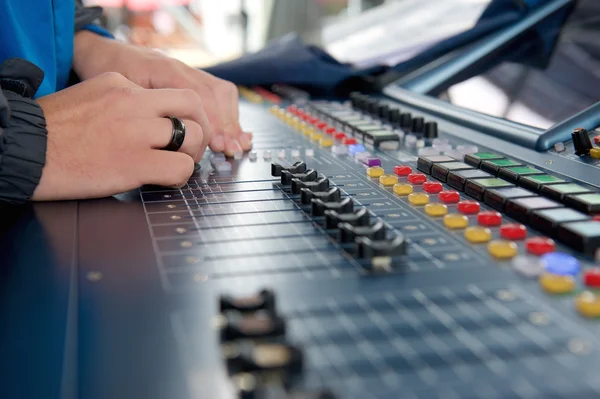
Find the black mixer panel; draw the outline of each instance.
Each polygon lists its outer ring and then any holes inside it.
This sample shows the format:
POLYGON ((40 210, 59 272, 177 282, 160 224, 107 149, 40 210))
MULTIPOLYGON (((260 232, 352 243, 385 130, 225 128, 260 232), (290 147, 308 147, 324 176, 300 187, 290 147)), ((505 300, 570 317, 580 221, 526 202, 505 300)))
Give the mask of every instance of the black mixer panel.
POLYGON ((450 134, 444 121, 423 117, 418 111, 400 108, 389 102, 354 93, 348 102, 317 101, 296 106, 263 104, 257 93, 243 89, 242 124, 254 134, 254 150, 231 160, 212 153, 184 188, 177 190, 146 187, 141 193, 165 292, 176 298, 191 297, 213 305, 208 311, 186 304, 173 310, 174 325, 192 397, 291 398, 600 398, 599 360, 600 272, 593 259, 600 244, 600 195, 598 188, 513 155, 506 148, 488 148, 485 143, 450 134), (203 374, 202 386, 192 381, 203 374))

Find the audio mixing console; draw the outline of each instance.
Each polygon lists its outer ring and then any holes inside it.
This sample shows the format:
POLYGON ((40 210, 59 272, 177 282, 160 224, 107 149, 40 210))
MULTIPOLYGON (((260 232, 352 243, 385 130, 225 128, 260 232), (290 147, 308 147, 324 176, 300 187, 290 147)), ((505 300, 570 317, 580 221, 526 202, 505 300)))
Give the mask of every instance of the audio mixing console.
POLYGON ((392 100, 353 94, 350 102, 318 101, 297 105, 282 103, 267 92, 242 90, 241 124, 254 134, 254 151, 231 160, 212 153, 182 190, 144 188, 141 194, 154 245, 163 288, 173 298, 192 296, 195 304, 173 310, 172 321, 191 397, 214 398, 545 398, 600 398, 600 324, 600 268, 594 266, 594 255, 600 244, 600 198, 597 175, 590 173, 600 152, 593 144, 594 134, 581 129, 574 133, 579 169, 557 150, 541 153, 489 136, 392 100))

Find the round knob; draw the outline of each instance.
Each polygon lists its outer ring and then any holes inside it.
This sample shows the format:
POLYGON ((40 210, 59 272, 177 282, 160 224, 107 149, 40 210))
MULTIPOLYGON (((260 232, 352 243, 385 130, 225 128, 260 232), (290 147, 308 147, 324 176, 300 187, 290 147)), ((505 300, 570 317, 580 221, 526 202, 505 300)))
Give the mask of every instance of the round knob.
POLYGON ((409 113, 402 113, 400 116, 400 127, 404 129, 411 129, 412 125, 412 115, 409 113))
POLYGON ((396 109, 390 109, 389 111, 387 120, 393 125, 396 126, 399 124, 400 120, 400 109, 394 108, 396 109))
POLYGON ((413 118, 411 131, 416 134, 420 134, 424 132, 424 126, 425 122, 423 117, 415 117, 417 118, 413 118))
POLYGON ((428 139, 434 139, 438 137, 438 127, 437 122, 431 121, 425 124, 424 136, 428 139))

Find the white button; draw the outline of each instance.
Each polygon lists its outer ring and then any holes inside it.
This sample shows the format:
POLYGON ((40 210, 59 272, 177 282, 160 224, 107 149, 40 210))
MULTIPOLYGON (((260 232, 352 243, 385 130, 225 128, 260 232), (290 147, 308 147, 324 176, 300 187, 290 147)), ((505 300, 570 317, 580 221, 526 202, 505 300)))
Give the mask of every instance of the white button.
POLYGON ((300 156, 300 150, 298 149, 295 149, 291 150, 291 157, 294 158, 299 158, 300 156))
POLYGON ((309 148, 305 150, 305 155, 309 157, 313 157, 314 155, 314 149, 311 149, 309 148))
POLYGON ((370 154, 372 153, 366 152, 355 153, 355 159, 360 162, 361 162, 372 155, 370 154))
POLYGON ((417 142, 417 137, 413 135, 409 135, 405 136, 405 146, 411 148, 415 147, 417 142))
POLYGON ((418 150, 418 155, 421 156, 429 156, 438 155, 441 153, 436 148, 430 147, 426 147, 418 150))
POLYGON ((283 159, 286 157, 286 150, 284 149, 282 150, 278 150, 277 154, 278 158, 283 159))
POLYGON ((448 144, 442 144, 444 145, 433 146, 441 153, 443 153, 448 152, 453 150, 453 149, 452 145, 448 144))
POLYGON ((512 266, 513 270, 524 277, 533 278, 540 276, 544 271, 544 266, 539 258, 534 256, 526 255, 517 255, 512 261, 512 266))
POLYGON ((477 146, 473 145, 460 145, 456 147, 456 149, 457 151, 462 153, 463 154, 470 154, 479 152, 479 150, 477 146))
POLYGON ((223 162, 221 162, 214 165, 215 169, 220 172, 228 172, 232 170, 232 167, 230 163, 225 161, 223 162))
POLYGON ((332 153, 336 155, 342 155, 347 154, 347 146, 343 144, 335 144, 337 145, 333 145, 331 148, 332 153))
POLYGON ((440 138, 435 138, 432 143, 433 147, 436 147, 445 145, 449 144, 449 140, 448 139, 440 138))
POLYGON ((564 143, 560 142, 559 142, 554 145, 555 152, 561 152, 565 151, 565 147, 564 143))
POLYGON ((263 157, 264 160, 271 160, 271 151, 268 151, 268 150, 264 152, 263 157))
POLYGON ((256 161, 257 159, 257 152, 255 151, 250 151, 248 156, 250 161, 256 161))
POLYGON ((461 161, 464 159, 464 154, 456 150, 451 150, 453 151, 445 151, 443 154, 461 161))

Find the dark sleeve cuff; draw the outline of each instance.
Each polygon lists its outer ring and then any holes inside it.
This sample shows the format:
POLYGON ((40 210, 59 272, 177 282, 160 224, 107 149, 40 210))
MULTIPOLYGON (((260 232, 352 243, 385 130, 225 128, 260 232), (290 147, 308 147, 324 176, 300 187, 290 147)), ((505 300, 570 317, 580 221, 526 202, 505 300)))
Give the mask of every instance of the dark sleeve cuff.
POLYGON ((10 91, 2 91, 8 103, 10 111, 10 118, 7 125, 2 128, 2 135, 0 136, 2 152, 0 156, 0 203, 19 204, 30 199, 40 180, 46 159, 47 133, 45 119, 41 107, 31 99, 22 97, 10 91))

